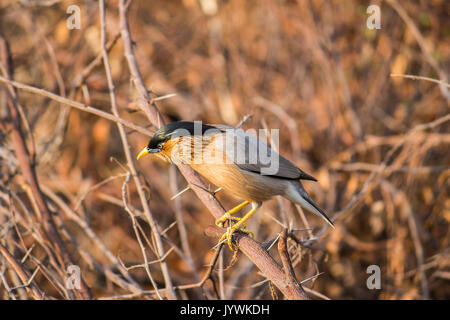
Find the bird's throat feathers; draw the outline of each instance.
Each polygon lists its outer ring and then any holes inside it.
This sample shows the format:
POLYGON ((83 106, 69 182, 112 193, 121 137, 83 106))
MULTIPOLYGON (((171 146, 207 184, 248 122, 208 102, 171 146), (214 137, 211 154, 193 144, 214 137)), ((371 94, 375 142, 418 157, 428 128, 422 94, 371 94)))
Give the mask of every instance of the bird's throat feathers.
POLYGON ((214 158, 216 151, 214 148, 207 148, 208 146, 214 138, 213 136, 184 136, 180 137, 176 137, 167 141, 160 152, 155 154, 166 161, 178 164, 179 163, 190 164, 204 161, 204 157, 207 157, 210 161, 208 162, 217 162, 218 159, 214 158))

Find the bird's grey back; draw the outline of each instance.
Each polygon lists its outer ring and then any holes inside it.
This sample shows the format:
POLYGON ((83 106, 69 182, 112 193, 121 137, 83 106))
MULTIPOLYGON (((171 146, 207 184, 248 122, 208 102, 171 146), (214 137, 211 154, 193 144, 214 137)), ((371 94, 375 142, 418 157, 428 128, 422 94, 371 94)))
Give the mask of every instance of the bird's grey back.
POLYGON ((223 125, 211 125, 223 131, 218 138, 214 139, 214 144, 226 154, 228 158, 232 160, 240 169, 259 174, 284 179, 296 180, 303 179, 317 181, 315 178, 307 174, 300 169, 287 159, 274 150, 255 136, 239 128, 223 125))

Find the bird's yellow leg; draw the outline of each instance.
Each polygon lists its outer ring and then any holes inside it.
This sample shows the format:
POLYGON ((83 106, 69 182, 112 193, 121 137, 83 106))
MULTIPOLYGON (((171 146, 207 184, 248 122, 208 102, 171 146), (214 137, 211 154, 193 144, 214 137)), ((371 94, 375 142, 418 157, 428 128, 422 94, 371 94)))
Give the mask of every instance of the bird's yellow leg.
POLYGON ((232 217, 231 215, 237 212, 249 204, 249 201, 245 201, 240 204, 226 212, 223 216, 215 221, 215 224, 220 227, 223 227, 224 222, 230 219, 232 220, 239 221, 242 219, 237 217, 232 217))
POLYGON ((242 218, 235 224, 232 226, 228 227, 227 232, 224 233, 221 237, 219 241, 220 242, 226 240, 227 243, 232 251, 235 251, 233 247, 232 246, 232 237, 233 233, 237 230, 247 233, 254 237, 254 233, 246 229, 245 228, 246 221, 256 212, 259 207, 259 205, 255 207, 254 207, 242 218), (242 226, 243 228, 240 227, 242 226))

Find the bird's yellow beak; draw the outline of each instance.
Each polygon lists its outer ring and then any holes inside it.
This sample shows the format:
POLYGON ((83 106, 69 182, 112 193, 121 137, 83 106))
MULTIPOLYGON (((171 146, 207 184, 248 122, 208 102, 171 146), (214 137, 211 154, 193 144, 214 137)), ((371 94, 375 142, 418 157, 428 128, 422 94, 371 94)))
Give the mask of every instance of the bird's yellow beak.
POLYGON ((137 159, 138 160, 145 155, 149 154, 150 153, 148 148, 146 147, 138 154, 137 159))

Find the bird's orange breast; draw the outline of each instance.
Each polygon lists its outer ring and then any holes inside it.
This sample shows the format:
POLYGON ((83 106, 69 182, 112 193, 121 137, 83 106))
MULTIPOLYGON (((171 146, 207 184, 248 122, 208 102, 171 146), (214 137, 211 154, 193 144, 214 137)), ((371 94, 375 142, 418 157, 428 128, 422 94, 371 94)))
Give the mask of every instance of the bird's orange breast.
POLYGON ((196 171, 212 183, 218 187, 220 187, 228 193, 238 199, 247 200, 253 202, 262 202, 267 200, 276 195, 282 194, 286 188, 285 181, 267 176, 262 176, 256 173, 249 172, 241 169, 236 164, 191 164, 190 166, 196 171))

